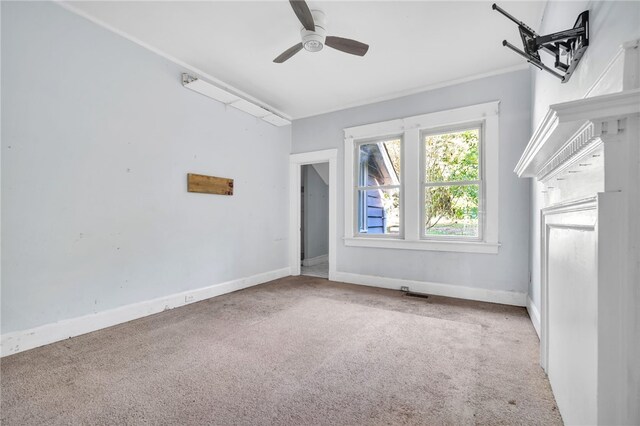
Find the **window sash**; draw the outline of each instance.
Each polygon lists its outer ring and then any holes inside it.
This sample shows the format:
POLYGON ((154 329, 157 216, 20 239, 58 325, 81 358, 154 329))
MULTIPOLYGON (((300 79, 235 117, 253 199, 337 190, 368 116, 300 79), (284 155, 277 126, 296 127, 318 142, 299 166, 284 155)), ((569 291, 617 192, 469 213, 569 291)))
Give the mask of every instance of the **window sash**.
POLYGON ((354 181, 358 187, 362 181, 363 166, 360 162, 360 150, 362 145, 377 144, 395 140, 399 140, 401 148, 400 153, 400 174, 397 176, 398 180, 398 186, 402 186, 404 169, 403 165, 404 163, 404 138, 402 134, 395 134, 393 135, 389 135, 372 138, 361 139, 354 141, 353 147, 354 149, 354 181))
POLYGON ((376 190, 395 189, 399 189, 403 186, 401 185, 379 185, 374 186, 359 186, 355 187, 356 191, 361 190, 376 190))
POLYGON ((485 191, 484 166, 484 122, 471 122, 457 125, 443 126, 437 128, 425 129, 420 132, 420 179, 421 181, 419 198, 420 202, 419 228, 421 240, 436 241, 483 241, 484 236, 485 218, 485 202, 484 195, 485 191), (426 188, 453 186, 468 186, 471 185, 478 185, 478 236, 444 235, 428 235, 425 228, 426 210, 426 201, 425 192, 426 188), (429 136, 453 133, 457 133, 469 130, 478 130, 478 173, 479 179, 474 180, 456 181, 427 181, 426 176, 426 138, 429 136))
POLYGON ((426 138, 430 136, 464 132, 465 131, 474 130, 478 130, 478 173, 479 181, 484 180, 483 169, 484 145, 484 122, 471 122, 457 125, 445 126, 441 126, 436 128, 424 129, 420 132, 420 165, 421 181, 425 184, 432 183, 436 184, 456 181, 427 181, 426 176, 426 138))
POLYGON ((354 220, 353 225, 354 235, 363 238, 374 238, 399 239, 403 238, 403 229, 404 225, 403 216, 403 191, 404 155, 404 138, 402 134, 393 134, 372 138, 362 139, 355 141, 353 145, 354 149, 354 178, 353 203, 354 220), (362 213, 359 209, 359 195, 360 191, 385 190, 393 190, 398 189, 399 201, 399 229, 398 233, 389 233, 373 234, 360 231, 360 221, 362 218, 362 213), (400 151, 400 160, 401 166, 398 178, 399 184, 395 185, 361 185, 361 182, 367 182, 363 175, 365 169, 360 161, 360 150, 362 145, 382 143, 392 140, 399 140, 401 148, 400 151))
POLYGON ((483 181, 481 180, 469 180, 467 181, 456 181, 434 182, 429 182, 423 183, 424 188, 425 187, 448 186, 464 186, 476 184, 477 185, 481 185, 483 181))
POLYGON ((355 215, 354 230, 355 234, 359 237, 374 238, 402 238, 403 225, 402 214, 403 210, 402 195, 403 190, 402 185, 387 185, 385 186, 376 186, 356 187, 353 194, 355 215), (366 194, 367 191, 382 190, 390 190, 398 189, 399 203, 398 209, 399 213, 399 228, 398 233, 388 233, 374 234, 360 231, 360 221, 364 212, 366 215, 366 206, 365 208, 365 212, 359 211, 359 201, 360 193, 366 194))
POLYGON ((422 204, 420 220, 420 237, 422 240, 435 241, 465 241, 472 242, 483 241, 484 234, 483 227, 485 214, 483 209, 484 201, 484 191, 482 181, 470 181, 466 184, 457 184, 455 181, 452 185, 446 184, 434 184, 432 185, 424 184, 421 193, 421 202, 422 204), (478 185, 478 236, 448 235, 428 235, 425 228, 426 210, 425 190, 428 188, 454 186, 470 186, 473 185, 478 185))

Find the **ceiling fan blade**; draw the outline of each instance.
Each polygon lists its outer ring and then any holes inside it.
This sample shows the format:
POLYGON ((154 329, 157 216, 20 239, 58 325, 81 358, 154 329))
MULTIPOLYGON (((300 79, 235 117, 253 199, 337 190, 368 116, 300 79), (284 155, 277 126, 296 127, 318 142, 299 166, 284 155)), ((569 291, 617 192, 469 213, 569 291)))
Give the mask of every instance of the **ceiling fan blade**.
POLYGON ((272 61, 275 63, 282 63, 290 58, 298 52, 303 48, 303 44, 302 43, 298 43, 285 51, 272 61))
POLYGON ((305 29, 309 31, 315 31, 315 26, 313 17, 311 12, 308 6, 304 0, 290 0, 290 3, 296 15, 305 29))
POLYGON ((350 39, 332 36, 327 36, 325 42, 326 45, 340 51, 359 56, 364 56, 367 52, 369 48, 369 45, 350 39))

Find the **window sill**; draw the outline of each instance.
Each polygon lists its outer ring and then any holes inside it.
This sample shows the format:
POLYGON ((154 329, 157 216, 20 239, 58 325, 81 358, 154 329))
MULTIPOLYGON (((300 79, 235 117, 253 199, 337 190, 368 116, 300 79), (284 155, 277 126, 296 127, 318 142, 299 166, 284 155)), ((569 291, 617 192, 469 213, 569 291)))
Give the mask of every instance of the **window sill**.
POLYGON ((346 246, 397 249, 414 250, 474 253, 497 254, 501 243, 496 243, 472 241, 434 241, 422 240, 414 241, 410 240, 373 238, 364 238, 352 237, 343 239, 346 246))

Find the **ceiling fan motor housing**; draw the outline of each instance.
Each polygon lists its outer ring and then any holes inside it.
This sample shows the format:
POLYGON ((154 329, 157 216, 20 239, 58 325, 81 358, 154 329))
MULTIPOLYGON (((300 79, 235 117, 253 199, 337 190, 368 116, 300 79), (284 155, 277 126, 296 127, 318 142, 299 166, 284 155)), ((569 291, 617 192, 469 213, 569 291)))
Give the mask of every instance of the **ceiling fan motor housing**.
POLYGON ((325 15, 322 11, 316 10, 311 11, 314 21, 315 27, 315 31, 308 31, 303 27, 301 30, 302 43, 305 50, 312 52, 316 52, 322 50, 324 46, 326 37, 326 31, 325 27, 326 23, 325 19, 325 15))

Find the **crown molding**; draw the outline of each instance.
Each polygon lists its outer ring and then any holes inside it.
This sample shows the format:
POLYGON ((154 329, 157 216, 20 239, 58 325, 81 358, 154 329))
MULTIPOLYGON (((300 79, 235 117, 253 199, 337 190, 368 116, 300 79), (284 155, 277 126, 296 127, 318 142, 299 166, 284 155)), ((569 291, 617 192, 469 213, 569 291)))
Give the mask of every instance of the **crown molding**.
POLYGON ((244 99, 289 121, 293 120, 291 116, 243 91, 228 84, 208 73, 181 60, 133 36, 128 33, 113 26, 97 18, 65 1, 56 0, 54 3, 66 10, 87 20, 142 47, 181 67, 185 70, 206 80, 223 90, 244 99))
POLYGON ((362 100, 337 106, 333 108, 322 110, 318 112, 294 116, 293 121, 297 120, 309 118, 350 109, 398 99, 447 87, 453 86, 478 80, 495 76, 525 70, 531 66, 526 63, 517 65, 456 79, 448 80, 429 85, 421 86, 402 91, 397 91, 391 94, 362 100))

